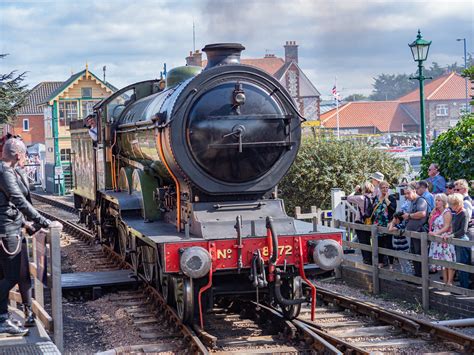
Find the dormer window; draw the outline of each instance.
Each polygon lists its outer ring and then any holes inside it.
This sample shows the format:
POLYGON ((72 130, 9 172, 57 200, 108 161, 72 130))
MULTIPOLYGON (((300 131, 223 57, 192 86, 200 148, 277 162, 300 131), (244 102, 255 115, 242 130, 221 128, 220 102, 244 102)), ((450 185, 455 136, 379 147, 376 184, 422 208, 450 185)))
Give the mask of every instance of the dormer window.
POLYGON ((81 94, 82 98, 92 98, 92 88, 90 87, 84 87, 82 88, 81 89, 81 94))

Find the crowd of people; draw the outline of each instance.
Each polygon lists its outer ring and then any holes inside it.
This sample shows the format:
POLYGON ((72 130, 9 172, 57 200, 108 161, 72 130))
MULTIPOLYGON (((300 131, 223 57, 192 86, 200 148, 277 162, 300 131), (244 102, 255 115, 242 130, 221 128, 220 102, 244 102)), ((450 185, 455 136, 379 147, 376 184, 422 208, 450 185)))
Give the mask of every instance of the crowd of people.
POLYGON ((32 206, 31 201, 28 178, 23 169, 27 159, 27 149, 20 137, 6 136, 0 140, 0 335, 5 336, 22 336, 28 333, 28 327, 35 324, 31 307, 32 285, 29 271, 28 250, 27 241, 25 237, 25 232, 32 235, 41 229, 49 227, 51 222, 45 218, 32 206), (18 283, 25 318, 23 323, 18 323, 8 311, 9 292, 18 283))
MULTIPOLYGON (((370 175, 370 180, 359 186, 347 197, 347 201, 357 206, 357 223, 387 227, 391 233, 377 233, 378 247, 400 251, 421 254, 421 239, 407 237, 405 231, 425 232, 438 239, 429 242, 429 256, 433 259, 472 265, 474 260, 471 255, 471 248, 454 245, 449 242, 453 239, 474 241, 474 228, 473 205, 472 199, 469 195, 469 185, 465 179, 447 182, 444 177, 440 175, 438 164, 431 164, 428 171, 429 176, 426 180, 414 181, 401 186, 400 196, 391 192, 389 184, 384 180, 384 176, 380 171, 370 175)), ((421 277, 421 263, 399 258, 398 259, 402 272, 421 277)), ((442 272, 443 282, 452 286, 455 279, 455 270, 450 268, 437 265, 430 265, 430 273, 442 272)), ((466 288, 474 288, 474 278, 467 272, 459 271, 457 276, 461 287, 466 288)), ((359 243, 371 245, 371 231, 357 230, 356 232, 359 243)), ((378 267, 387 267, 392 269, 394 258, 379 253, 378 262, 378 267)), ((372 265, 372 252, 361 249, 363 262, 372 265)))

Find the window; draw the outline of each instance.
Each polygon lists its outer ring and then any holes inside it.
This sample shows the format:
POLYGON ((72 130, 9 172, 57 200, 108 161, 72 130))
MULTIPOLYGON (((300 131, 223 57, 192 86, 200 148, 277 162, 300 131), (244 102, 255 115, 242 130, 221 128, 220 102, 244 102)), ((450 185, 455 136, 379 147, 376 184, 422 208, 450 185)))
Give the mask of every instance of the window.
POLYGON ((61 149, 60 152, 60 157, 61 161, 70 161, 71 149, 61 149))
POLYGON ((29 123, 29 119, 23 119, 23 131, 29 131, 30 126, 29 123))
POLYGON ((65 102, 59 102, 59 115, 60 125, 63 126, 69 126, 71 120, 74 120, 78 119, 78 106, 76 101, 67 101, 65 102))
POLYGON ((440 105, 436 105, 436 116, 448 116, 448 105, 446 104, 438 104, 440 105))
POLYGON ((449 126, 452 127, 456 126, 457 122, 458 124, 458 119, 451 119, 449 122, 449 126))
POLYGON ((90 114, 94 113, 93 112, 93 106, 99 101, 82 101, 81 105, 82 111, 82 117, 83 119, 90 114))
POLYGON ((460 115, 467 114, 471 112, 471 105, 468 105, 465 103, 460 106, 460 110, 459 111, 460 115))
POLYGON ((85 87, 81 88, 81 94, 82 98, 91 98, 92 96, 92 88, 90 87, 85 87))

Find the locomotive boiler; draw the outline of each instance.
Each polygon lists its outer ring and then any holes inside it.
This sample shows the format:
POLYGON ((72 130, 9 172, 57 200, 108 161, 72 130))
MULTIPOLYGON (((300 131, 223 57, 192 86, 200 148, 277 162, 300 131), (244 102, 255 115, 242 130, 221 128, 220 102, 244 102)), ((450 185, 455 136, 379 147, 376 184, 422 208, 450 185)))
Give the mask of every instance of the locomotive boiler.
POLYGON ((302 301, 302 279, 312 287, 314 303, 314 288, 304 274, 304 265, 315 264, 324 269, 332 269, 341 262, 341 230, 327 228, 322 232, 313 232, 311 227, 286 215, 283 201, 278 198, 276 186, 295 160, 300 143, 302 118, 286 89, 272 76, 257 68, 240 64, 240 54, 244 48, 241 44, 225 43, 204 46, 208 65, 204 68, 187 66, 175 68, 168 73, 166 80, 150 80, 129 85, 94 107, 99 131, 97 141, 92 141, 87 128, 79 121, 71 123, 76 207, 80 207, 83 220, 96 229, 98 239, 117 251, 130 262, 135 272, 160 289, 167 302, 175 306, 180 317, 188 323, 200 318, 202 324, 204 308, 211 307, 215 298, 223 293, 257 297, 259 290, 267 301, 277 303, 288 318, 297 317, 302 301))

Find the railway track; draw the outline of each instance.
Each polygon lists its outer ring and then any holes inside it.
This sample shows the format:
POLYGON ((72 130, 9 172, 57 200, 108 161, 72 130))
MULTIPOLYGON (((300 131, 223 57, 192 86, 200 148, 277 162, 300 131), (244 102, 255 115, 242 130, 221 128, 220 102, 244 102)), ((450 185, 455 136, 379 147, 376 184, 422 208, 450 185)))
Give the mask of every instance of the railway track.
MULTIPOLYGON (((117 306, 124 308, 132 322, 134 327, 140 334, 140 338, 153 340, 152 343, 138 345, 131 347, 125 347, 114 350, 124 352, 129 351, 140 352, 140 348, 143 352, 158 352, 169 351, 179 353, 187 352, 196 353, 207 353, 207 349, 191 329, 180 321, 174 309, 170 307, 154 288, 142 283, 138 290, 120 291, 109 296, 109 300, 117 306), (163 345, 164 340, 168 345, 163 345)), ((76 210, 68 204, 50 199, 42 195, 32 194, 34 199, 43 204, 47 204, 55 207, 59 210, 45 212, 41 205, 35 204, 39 211, 46 217, 52 220, 56 220, 63 224, 62 242, 67 243, 75 242, 78 248, 83 250, 85 256, 94 263, 93 267, 97 267, 98 271, 106 271, 121 268, 131 268, 131 265, 121 259, 121 256, 106 245, 98 246, 95 241, 94 235, 88 230, 79 224, 70 220, 77 219, 76 210)))
MULTIPOLYGON (((146 285, 141 289, 134 291, 124 291, 112 296, 111 300, 127 308, 127 312, 136 327, 146 339, 147 336, 166 339, 176 343, 178 352, 189 351, 195 353, 301 353, 334 353, 367 354, 376 352, 405 353, 424 352, 441 353, 472 353, 474 349, 474 340, 470 337, 454 330, 393 312, 388 311, 369 303, 356 300, 322 288, 318 286, 318 306, 315 321, 310 320, 310 307, 303 304, 299 318, 291 321, 286 320, 276 308, 240 300, 226 300, 205 317, 206 321, 204 330, 195 325, 191 328, 181 323, 174 310, 165 301, 159 292, 150 286, 146 285), (161 326, 164 322, 171 326, 171 332, 166 332, 161 326)), ((96 247, 92 233, 76 223, 45 213, 51 219, 59 220, 64 226, 64 232, 90 246, 96 247)), ((102 250, 109 259, 113 260, 112 267, 131 268, 124 260, 108 246, 103 245, 102 250)), ((140 347, 144 351, 167 351, 159 343, 119 349, 123 351, 139 351, 140 347)), ((69 214, 75 211, 70 205, 56 200, 53 205, 60 209, 67 210, 69 214)), ((33 195, 34 198, 48 204, 51 200, 44 196, 33 195)))

